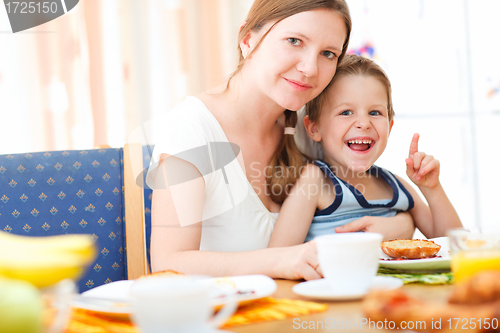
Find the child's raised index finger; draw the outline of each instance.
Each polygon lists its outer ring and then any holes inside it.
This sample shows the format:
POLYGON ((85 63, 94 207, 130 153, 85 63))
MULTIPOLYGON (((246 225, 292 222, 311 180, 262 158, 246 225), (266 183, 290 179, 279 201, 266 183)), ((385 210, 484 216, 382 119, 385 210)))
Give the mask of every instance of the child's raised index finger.
POLYGON ((409 157, 412 157, 417 151, 418 153, 418 148, 419 134, 417 133, 416 132, 413 136, 410 146, 409 153, 409 157))

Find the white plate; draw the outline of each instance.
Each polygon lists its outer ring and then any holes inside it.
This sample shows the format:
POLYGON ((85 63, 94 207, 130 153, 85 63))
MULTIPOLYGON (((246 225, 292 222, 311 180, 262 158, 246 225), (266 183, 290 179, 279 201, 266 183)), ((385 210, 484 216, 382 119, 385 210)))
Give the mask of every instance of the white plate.
POLYGON ((435 242, 436 244, 441 245, 441 248, 437 255, 442 257, 438 258, 427 258, 423 259, 401 260, 394 260, 390 261, 381 259, 388 259, 392 258, 381 251, 379 266, 388 268, 405 270, 412 271, 445 271, 450 270, 450 261, 451 257, 449 251, 450 250, 448 237, 441 237, 437 238, 428 239, 435 242))
MULTIPOLYGON (((268 276, 260 275, 247 275, 240 276, 217 278, 209 278, 199 279, 200 283, 208 284, 213 287, 212 291, 213 305, 216 306, 225 304, 229 295, 234 295, 238 302, 242 302, 262 298, 272 295, 277 290, 277 285, 275 281, 268 276)), ((117 314, 127 314, 131 313, 131 308, 129 304, 130 289, 135 280, 122 280, 103 285, 82 293, 73 303, 73 307, 102 312, 117 314)))
POLYGON ((271 278, 264 275, 247 275, 243 276, 240 276, 204 279, 199 282, 208 284, 214 287, 214 291, 213 298, 214 298, 213 305, 222 305, 226 303, 225 299, 229 295, 236 295, 236 300, 241 303, 241 302, 248 301, 265 297, 272 295, 277 290, 277 283, 271 278))
MULTIPOLYGON (((316 280, 313 280, 300 283, 292 287, 293 292, 299 295, 322 300, 354 300, 362 298, 368 292, 354 293, 344 293, 340 290, 332 290, 330 286, 325 279, 320 279, 316 280)), ((369 289, 369 290, 382 289, 387 290, 399 288, 403 285, 403 281, 400 279, 392 277, 379 276, 375 276, 369 289)))

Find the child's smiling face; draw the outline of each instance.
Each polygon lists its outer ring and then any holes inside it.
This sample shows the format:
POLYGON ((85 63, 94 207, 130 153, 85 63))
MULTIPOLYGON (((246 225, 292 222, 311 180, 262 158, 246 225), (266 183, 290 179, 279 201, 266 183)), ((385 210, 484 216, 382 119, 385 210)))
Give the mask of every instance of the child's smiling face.
POLYGON ((334 169, 355 172, 363 172, 369 169, 385 150, 390 132, 393 124, 393 120, 389 121, 388 114, 388 97, 386 88, 380 81, 373 77, 361 75, 347 75, 337 79, 329 89, 327 97, 327 102, 321 111, 319 121, 316 127, 317 135, 311 137, 316 141, 321 141, 325 154, 325 161, 334 169))

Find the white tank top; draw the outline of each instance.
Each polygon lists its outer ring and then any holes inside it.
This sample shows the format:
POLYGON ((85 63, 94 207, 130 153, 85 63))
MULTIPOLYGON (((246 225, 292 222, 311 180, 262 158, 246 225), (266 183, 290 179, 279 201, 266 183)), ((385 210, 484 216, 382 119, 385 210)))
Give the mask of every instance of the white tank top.
POLYGON ((164 112, 159 119, 155 119, 155 125, 161 127, 156 130, 157 136, 150 167, 149 172, 158 164, 160 155, 164 153, 182 158, 195 165, 203 176, 205 183, 205 200, 203 209, 202 230, 200 250, 233 252, 254 250, 268 247, 269 242, 277 217, 277 213, 270 213, 261 201, 248 181, 244 171, 233 154, 232 158, 228 158, 227 149, 230 145, 224 132, 216 119, 200 99, 190 96, 170 111, 164 112))

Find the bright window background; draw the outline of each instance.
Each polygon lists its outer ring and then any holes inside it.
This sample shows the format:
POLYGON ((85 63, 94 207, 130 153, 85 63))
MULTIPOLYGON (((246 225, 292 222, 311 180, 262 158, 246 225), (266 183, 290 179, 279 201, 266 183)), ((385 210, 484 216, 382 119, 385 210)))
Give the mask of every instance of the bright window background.
MULTIPOLYGON (((79 149, 107 146, 122 147, 132 133, 142 133, 140 126, 163 110, 171 108, 187 96, 224 82, 236 64, 237 31, 253 1, 241 0, 84 0, 65 16, 25 32, 12 34, 4 7, 0 5, 0 139, 0 154, 61 149, 79 149)), ((500 197, 496 192, 500 185, 497 169, 500 159, 495 141, 500 124, 500 44, 497 39, 500 32, 500 0, 347 0, 352 14, 353 28, 350 51, 370 56, 386 70, 392 82, 396 119, 387 150, 377 164, 405 176, 405 160, 412 134, 421 133, 420 149, 441 160, 441 181, 466 227, 500 225, 500 217, 495 208, 500 197)), ((150 142, 154 138, 141 138, 150 142)))
POLYGON ((350 49, 358 54, 370 50, 370 56, 385 69, 392 83, 396 117, 387 150, 377 163, 401 176, 405 175, 405 160, 413 133, 417 132, 421 134, 419 149, 434 156, 441 161, 441 182, 466 227, 472 228, 479 222, 484 229, 500 224, 500 217, 496 212, 495 206, 500 198, 496 191, 500 185, 500 178, 495 170, 500 161, 498 150, 493 144, 496 130, 500 124, 500 63, 496 60, 500 47, 496 37, 500 31, 500 24, 494 13, 500 13, 500 2, 483 0, 473 1, 440 0, 436 1, 412 0, 403 1, 391 0, 349 1, 353 22, 353 32, 350 49))

